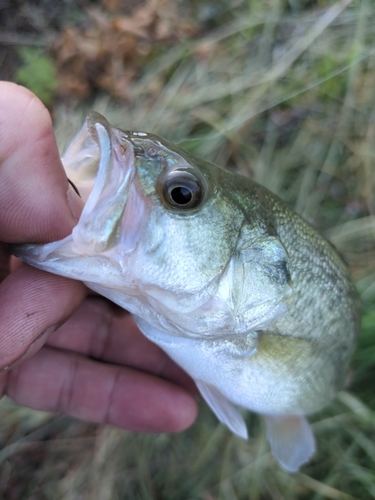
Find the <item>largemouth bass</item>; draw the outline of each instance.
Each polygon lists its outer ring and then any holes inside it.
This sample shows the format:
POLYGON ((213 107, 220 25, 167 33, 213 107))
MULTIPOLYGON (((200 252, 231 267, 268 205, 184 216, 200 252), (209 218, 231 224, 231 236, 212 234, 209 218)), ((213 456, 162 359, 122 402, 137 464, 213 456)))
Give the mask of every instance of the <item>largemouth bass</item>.
POLYGON ((46 271, 83 281, 88 287, 130 311, 143 334, 159 346, 194 379, 201 394, 221 422, 242 439, 247 437, 246 424, 237 406, 256 412, 265 418, 268 438, 273 455, 283 468, 293 472, 309 460, 315 450, 314 436, 305 416, 319 410, 329 403, 345 383, 359 328, 359 315, 356 293, 346 267, 331 245, 272 193, 249 179, 227 171, 188 153, 158 136, 141 132, 126 132, 113 127, 99 114, 91 113, 62 160, 74 182, 89 193, 82 215, 71 235, 62 240, 43 245, 24 245, 15 247, 15 254, 30 264, 46 271))

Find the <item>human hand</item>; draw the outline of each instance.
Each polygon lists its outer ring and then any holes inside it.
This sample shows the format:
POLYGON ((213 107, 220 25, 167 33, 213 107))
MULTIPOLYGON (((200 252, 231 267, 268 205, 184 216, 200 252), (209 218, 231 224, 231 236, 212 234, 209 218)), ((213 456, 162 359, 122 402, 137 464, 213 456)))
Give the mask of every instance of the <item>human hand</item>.
POLYGON ((157 346, 151 343, 139 332, 130 315, 105 299, 89 295, 89 290, 80 282, 53 275, 22 264, 11 271, 8 243, 44 243, 63 238, 71 232, 82 209, 82 201, 69 186, 59 156, 48 112, 37 98, 27 90, 12 83, 0 82, 0 345, 0 395, 7 394, 17 403, 36 409, 62 412, 85 420, 108 423, 132 430, 150 432, 174 432, 188 427, 196 417, 197 407, 194 397, 194 383, 157 346))

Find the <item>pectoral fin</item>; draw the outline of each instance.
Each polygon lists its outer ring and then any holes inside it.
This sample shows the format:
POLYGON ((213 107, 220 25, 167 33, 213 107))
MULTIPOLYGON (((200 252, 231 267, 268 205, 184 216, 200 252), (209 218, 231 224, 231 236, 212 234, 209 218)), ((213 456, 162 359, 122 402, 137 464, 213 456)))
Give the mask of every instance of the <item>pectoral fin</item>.
POLYGON ((298 471, 300 467, 308 461, 315 451, 315 440, 310 426, 305 417, 301 416, 290 416, 266 416, 267 435, 273 456, 280 464, 283 468, 289 472, 294 472, 298 471))
POLYGON ((247 428, 244 420, 242 416, 235 406, 226 398, 212 385, 196 380, 196 384, 202 396, 219 420, 231 430, 236 435, 243 439, 247 439, 248 437, 247 428))

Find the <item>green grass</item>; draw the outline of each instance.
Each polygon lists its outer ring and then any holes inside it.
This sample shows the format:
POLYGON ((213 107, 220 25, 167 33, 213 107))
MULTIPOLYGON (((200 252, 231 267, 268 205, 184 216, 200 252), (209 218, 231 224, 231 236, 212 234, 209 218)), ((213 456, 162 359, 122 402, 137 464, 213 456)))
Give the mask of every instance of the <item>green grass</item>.
POLYGON ((248 415, 250 439, 244 442, 231 435, 203 404, 197 424, 180 435, 140 435, 107 427, 100 427, 15 407, 7 398, 0 403, 0 418, 2 449, 0 453, 0 488, 5 499, 116 499, 217 500, 370 499, 375 497, 375 196, 375 2, 368 0, 347 2, 257 1, 237 1, 215 4, 206 2, 206 24, 213 27, 199 37, 174 45, 149 63, 133 86, 130 104, 120 106, 104 95, 78 110, 56 108, 58 134, 62 147, 68 143, 74 129, 78 129, 88 109, 94 109, 106 115, 110 122, 123 128, 157 133, 214 162, 253 178, 275 192, 331 240, 349 264, 363 301, 364 312, 363 327, 353 365, 352 383, 329 408, 311 418, 319 449, 312 462, 293 476, 279 469, 270 454, 262 422, 254 415, 248 415))
POLYGON ((42 52, 38 49, 30 47, 22 47, 18 50, 22 63, 15 73, 15 77, 17 82, 25 86, 38 96, 46 106, 50 106, 58 86, 57 75, 56 70, 50 57, 42 52))

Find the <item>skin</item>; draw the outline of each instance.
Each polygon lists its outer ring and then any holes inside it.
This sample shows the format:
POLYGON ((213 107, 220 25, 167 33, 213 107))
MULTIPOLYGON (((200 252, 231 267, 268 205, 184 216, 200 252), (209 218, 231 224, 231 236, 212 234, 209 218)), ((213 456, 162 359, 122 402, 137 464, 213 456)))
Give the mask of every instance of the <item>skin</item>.
POLYGON ((141 334, 128 314, 105 299, 90 295, 88 290, 82 283, 47 273, 24 264, 12 263, 7 243, 45 243, 66 237, 75 225, 82 209, 82 202, 69 187, 59 156, 49 114, 40 101, 26 89, 11 83, 0 82, 0 369, 0 394, 6 394, 19 404, 35 409, 60 412, 89 421, 108 423, 131 430, 147 432, 173 432, 182 430, 191 425, 197 415, 196 390, 190 378, 167 357, 165 353, 141 334))

